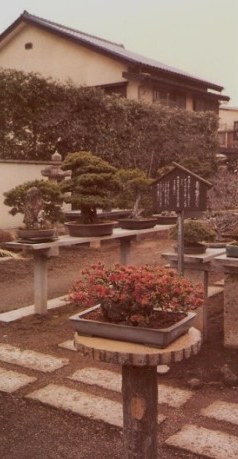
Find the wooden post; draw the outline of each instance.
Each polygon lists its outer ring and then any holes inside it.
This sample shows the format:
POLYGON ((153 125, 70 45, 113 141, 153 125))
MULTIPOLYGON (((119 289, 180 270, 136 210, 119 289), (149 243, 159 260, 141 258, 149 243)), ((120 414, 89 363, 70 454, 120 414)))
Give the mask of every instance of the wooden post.
POLYGON ((178 250, 178 270, 179 274, 183 275, 184 273, 184 211, 181 211, 177 213, 178 219, 178 238, 177 242, 178 250))
POLYGON ((124 459, 153 459, 157 458, 157 427, 158 395, 157 366, 151 366, 139 367, 122 365, 122 384, 123 406, 123 415, 124 459))

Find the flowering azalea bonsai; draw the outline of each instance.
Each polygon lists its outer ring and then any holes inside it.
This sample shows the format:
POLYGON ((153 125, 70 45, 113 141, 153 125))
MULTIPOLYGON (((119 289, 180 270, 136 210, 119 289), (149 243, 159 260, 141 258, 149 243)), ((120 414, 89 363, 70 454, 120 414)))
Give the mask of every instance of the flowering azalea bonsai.
POLYGON ((81 277, 73 286, 69 294, 69 302, 78 306, 89 307, 99 303, 101 307, 101 312, 105 321, 120 324, 136 326, 149 327, 153 324, 155 314, 158 310, 164 313, 173 312, 182 313, 186 313, 197 308, 203 304, 203 291, 200 285, 195 286, 187 279, 178 275, 175 270, 153 266, 146 265, 140 266, 134 266, 116 265, 112 268, 107 268, 102 264, 99 263, 81 271, 81 277))

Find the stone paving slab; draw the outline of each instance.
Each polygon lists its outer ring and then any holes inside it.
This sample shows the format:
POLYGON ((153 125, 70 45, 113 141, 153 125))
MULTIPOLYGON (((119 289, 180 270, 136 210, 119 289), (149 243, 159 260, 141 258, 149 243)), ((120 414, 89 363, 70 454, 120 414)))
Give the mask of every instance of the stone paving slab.
MULTIPOLYGON (((0 313, 0 322, 10 323, 19 319, 27 316, 32 315, 35 313, 35 306, 33 305, 29 305, 31 306, 27 306, 13 310, 8 311, 0 313)), ((67 296, 62 296, 57 298, 51 299, 49 299, 47 303, 47 309, 52 309, 56 308, 61 307, 67 304, 67 296)))
MULTIPOLYGON (((121 374, 111 371, 107 370, 103 370, 91 367, 81 369, 75 372, 69 379, 91 385, 96 385, 105 389, 111 390, 117 392, 121 392, 121 388, 122 382, 121 374)), ((177 408, 181 407, 185 403, 193 396, 193 392, 190 390, 186 390, 169 386, 159 383, 158 387, 159 397, 159 403, 163 403, 167 404, 172 407, 177 408)))
MULTIPOLYGON (((208 407, 201 410, 201 415, 211 417, 219 421, 225 421, 233 424, 238 425, 238 403, 230 403, 222 401, 215 401, 215 402, 208 406, 208 407)), ((237 456, 238 458, 238 453, 237 456)))
POLYGON ((214 459, 238 459, 238 437, 215 430, 210 430, 205 428, 187 424, 176 434, 168 438, 165 442, 167 445, 182 449, 199 455, 214 459))
POLYGON ((75 351, 76 353, 76 349, 74 345, 74 340, 68 340, 62 343, 58 344, 58 347, 72 351, 75 351))
POLYGON ((0 391, 10 393, 14 392, 19 389, 27 385, 36 381, 38 379, 35 377, 31 377, 15 371, 7 370, 0 368, 0 391))
POLYGON ((29 350, 22 350, 19 348, 6 344, 0 344, 0 361, 6 362, 10 364, 18 365, 23 367, 44 372, 53 372, 62 367, 69 364, 69 360, 65 359, 57 358, 53 356, 29 350))
MULTIPOLYGON (((57 408, 76 413, 76 414, 84 416, 94 420, 99 420, 118 427, 123 427, 123 412, 121 403, 91 394, 73 389, 63 386, 53 384, 49 384, 41 389, 35 391, 27 395, 26 397, 57 408)), ((158 415, 158 423, 162 422, 167 418, 162 415, 158 415)))

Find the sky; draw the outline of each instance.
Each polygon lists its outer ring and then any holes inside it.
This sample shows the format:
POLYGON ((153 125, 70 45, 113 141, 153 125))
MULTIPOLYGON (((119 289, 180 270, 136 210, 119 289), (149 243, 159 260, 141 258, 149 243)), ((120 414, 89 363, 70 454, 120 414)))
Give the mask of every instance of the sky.
POLYGON ((229 106, 238 107, 238 0, 6 0, 2 6, 0 18, 0 34, 26 10, 30 13, 79 30, 94 35, 119 43, 123 43, 127 49, 189 73, 224 87, 223 93, 231 98, 229 106))

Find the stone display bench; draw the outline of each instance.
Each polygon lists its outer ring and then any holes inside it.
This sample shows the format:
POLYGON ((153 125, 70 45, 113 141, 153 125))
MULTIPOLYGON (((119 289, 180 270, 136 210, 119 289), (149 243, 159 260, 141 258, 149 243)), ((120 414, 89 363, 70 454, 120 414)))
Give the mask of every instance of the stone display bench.
MULTIPOLYGON (((200 282, 204 285, 204 302, 203 306, 199 312, 198 310, 198 315, 194 322, 196 327, 202 332, 204 341, 207 339, 208 319, 207 303, 208 295, 209 273, 215 269, 223 270, 220 266, 214 267, 213 260, 225 253, 225 248, 207 248, 205 253, 197 254, 184 254, 184 263, 185 275, 192 281, 197 283, 200 282)), ((166 253, 162 253, 162 257, 169 261, 170 267, 177 269, 178 263, 178 256, 176 252, 168 252, 166 253)))
POLYGON ((220 267, 224 270, 224 346, 228 348, 238 349, 238 258, 234 258, 228 257, 224 254, 217 257, 214 261, 215 264, 220 267))
POLYGON ((82 237, 60 236, 57 240, 53 242, 31 243, 14 241, 5 243, 4 246, 10 249, 18 249, 33 254, 34 262, 34 301, 35 313, 40 314, 45 314, 47 311, 47 263, 48 259, 54 256, 59 256, 59 251, 60 247, 84 244, 90 245, 92 242, 108 240, 119 240, 120 244, 120 264, 128 264, 130 257, 131 242, 135 240, 138 235, 158 233, 170 228, 172 226, 157 225, 153 228, 142 230, 124 230, 120 228, 115 228, 112 235, 98 238, 99 237, 92 237, 86 238, 82 237))
POLYGON ((144 458, 153 459, 157 457, 157 428, 158 394, 157 365, 166 364, 173 362, 179 362, 199 352, 201 345, 201 334, 196 328, 190 328, 188 332, 179 338, 164 349, 160 349, 142 345, 125 342, 78 335, 76 332, 74 341, 76 349, 84 356, 88 356, 97 361, 121 365, 122 369, 123 424, 124 452, 123 459, 138 459, 144 458))

